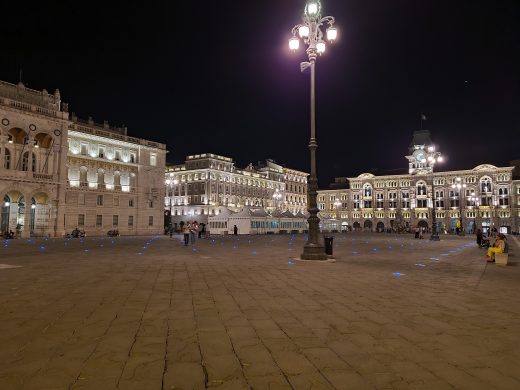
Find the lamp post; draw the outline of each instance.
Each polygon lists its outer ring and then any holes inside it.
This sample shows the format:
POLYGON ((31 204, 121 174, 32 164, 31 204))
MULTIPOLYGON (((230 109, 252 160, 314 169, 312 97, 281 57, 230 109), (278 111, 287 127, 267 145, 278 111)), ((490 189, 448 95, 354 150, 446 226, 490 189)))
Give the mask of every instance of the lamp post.
POLYGON ((434 146, 429 146, 426 152, 426 158, 431 168, 432 180, 432 232, 430 238, 431 241, 440 241, 440 238, 438 232, 436 217, 435 197, 434 178, 434 167, 437 162, 443 162, 443 157, 440 152, 436 151, 434 146))
POLYGON ((460 208, 459 222, 460 226, 459 231, 459 235, 464 235, 464 231, 462 213, 462 202, 463 196, 461 196, 461 190, 465 189, 467 185, 462 183, 462 179, 459 177, 457 177, 454 184, 452 184, 452 188, 454 189, 458 189, 459 197, 459 210, 460 208))
POLYGON ((317 196, 318 184, 316 168, 316 152, 317 146, 315 116, 315 64, 318 56, 325 52, 326 45, 324 39, 323 27, 327 26, 326 33, 326 37, 329 42, 333 42, 337 37, 337 30, 333 25, 335 20, 332 16, 321 17, 321 2, 318 0, 309 0, 306 5, 303 17, 303 23, 296 25, 292 30, 293 35, 289 42, 289 48, 295 52, 299 47, 300 37, 308 47, 306 51, 308 58, 308 62, 303 62, 299 65, 302 71, 310 67, 310 140, 309 144, 310 156, 310 175, 308 181, 308 187, 309 203, 308 208, 309 216, 308 220, 309 228, 308 240, 305 245, 301 258, 307 260, 327 260, 324 245, 320 242, 319 233, 319 223, 317 203, 317 196))
POLYGON ((178 183, 178 179, 166 179, 165 183, 168 189, 169 207, 169 221, 168 223, 170 227, 172 224, 172 198, 174 194, 175 187, 178 183))
POLYGON ((334 203, 334 204, 336 211, 336 218, 338 222, 339 226, 337 226, 337 231, 340 232, 341 232, 341 220, 339 212, 339 209, 342 204, 339 200, 340 199, 336 199, 334 203))
POLYGON ((277 188, 272 196, 275 203, 275 208, 278 209, 280 204, 280 202, 283 196, 282 193, 281 194, 277 188))
POLYGON ((473 232, 475 232, 476 231, 479 202, 480 200, 478 196, 477 197, 474 191, 472 191, 470 196, 468 199, 468 200, 470 203, 470 207, 472 210, 475 206, 476 207, 476 211, 473 218, 474 218, 473 227, 473 232))

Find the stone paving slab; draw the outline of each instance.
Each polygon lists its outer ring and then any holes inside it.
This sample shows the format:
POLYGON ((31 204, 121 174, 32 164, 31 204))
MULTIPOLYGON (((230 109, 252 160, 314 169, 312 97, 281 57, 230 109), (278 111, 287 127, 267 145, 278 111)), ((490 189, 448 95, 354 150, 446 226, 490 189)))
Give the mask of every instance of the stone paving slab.
POLYGON ((38 239, 6 241, 0 254, 0 389, 437 389, 520 389, 520 293, 519 241, 511 238, 510 265, 502 268, 484 261, 484 252, 476 247, 472 237, 443 236, 440 242, 413 239, 410 235, 366 234, 336 234, 334 246, 336 263, 295 262, 305 241, 303 235, 214 237, 184 248, 179 237, 105 237, 68 240, 38 239))

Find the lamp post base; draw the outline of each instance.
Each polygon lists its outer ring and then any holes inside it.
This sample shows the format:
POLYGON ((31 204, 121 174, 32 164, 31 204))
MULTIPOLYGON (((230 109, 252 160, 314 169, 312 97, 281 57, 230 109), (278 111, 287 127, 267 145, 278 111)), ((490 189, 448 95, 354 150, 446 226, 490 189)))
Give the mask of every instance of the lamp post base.
POLYGON ((306 260, 315 260, 320 261, 327 260, 330 258, 326 255, 325 251, 325 247, 321 245, 311 244, 313 243, 308 243, 304 246, 304 250, 301 255, 301 259, 306 260))

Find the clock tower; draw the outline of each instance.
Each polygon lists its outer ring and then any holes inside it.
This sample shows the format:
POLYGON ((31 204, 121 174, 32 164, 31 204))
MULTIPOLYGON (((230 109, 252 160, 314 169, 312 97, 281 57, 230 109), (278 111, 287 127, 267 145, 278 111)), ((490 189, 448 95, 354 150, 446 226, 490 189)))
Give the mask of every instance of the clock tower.
POLYGON ((430 132, 427 130, 420 130, 414 132, 412 141, 409 148, 409 153, 406 157, 409 163, 409 174, 414 175, 428 174, 432 172, 432 168, 429 161, 426 159, 428 147, 432 145, 432 142, 430 136, 430 132))

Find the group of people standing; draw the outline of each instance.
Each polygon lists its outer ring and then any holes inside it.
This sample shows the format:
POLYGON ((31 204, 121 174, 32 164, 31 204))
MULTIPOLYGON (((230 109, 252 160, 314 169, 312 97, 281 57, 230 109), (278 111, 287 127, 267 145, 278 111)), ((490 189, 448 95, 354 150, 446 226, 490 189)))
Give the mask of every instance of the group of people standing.
POLYGON ((181 231, 183 235, 184 241, 184 246, 188 246, 190 242, 194 245, 196 237, 198 234, 198 238, 205 238, 207 233, 206 228, 206 224, 202 223, 199 224, 196 220, 192 222, 181 224, 181 231))
POLYGON ((426 232, 426 228, 424 227, 419 227, 419 226, 415 228, 415 238, 419 238, 420 239, 424 238, 424 233, 426 232))

